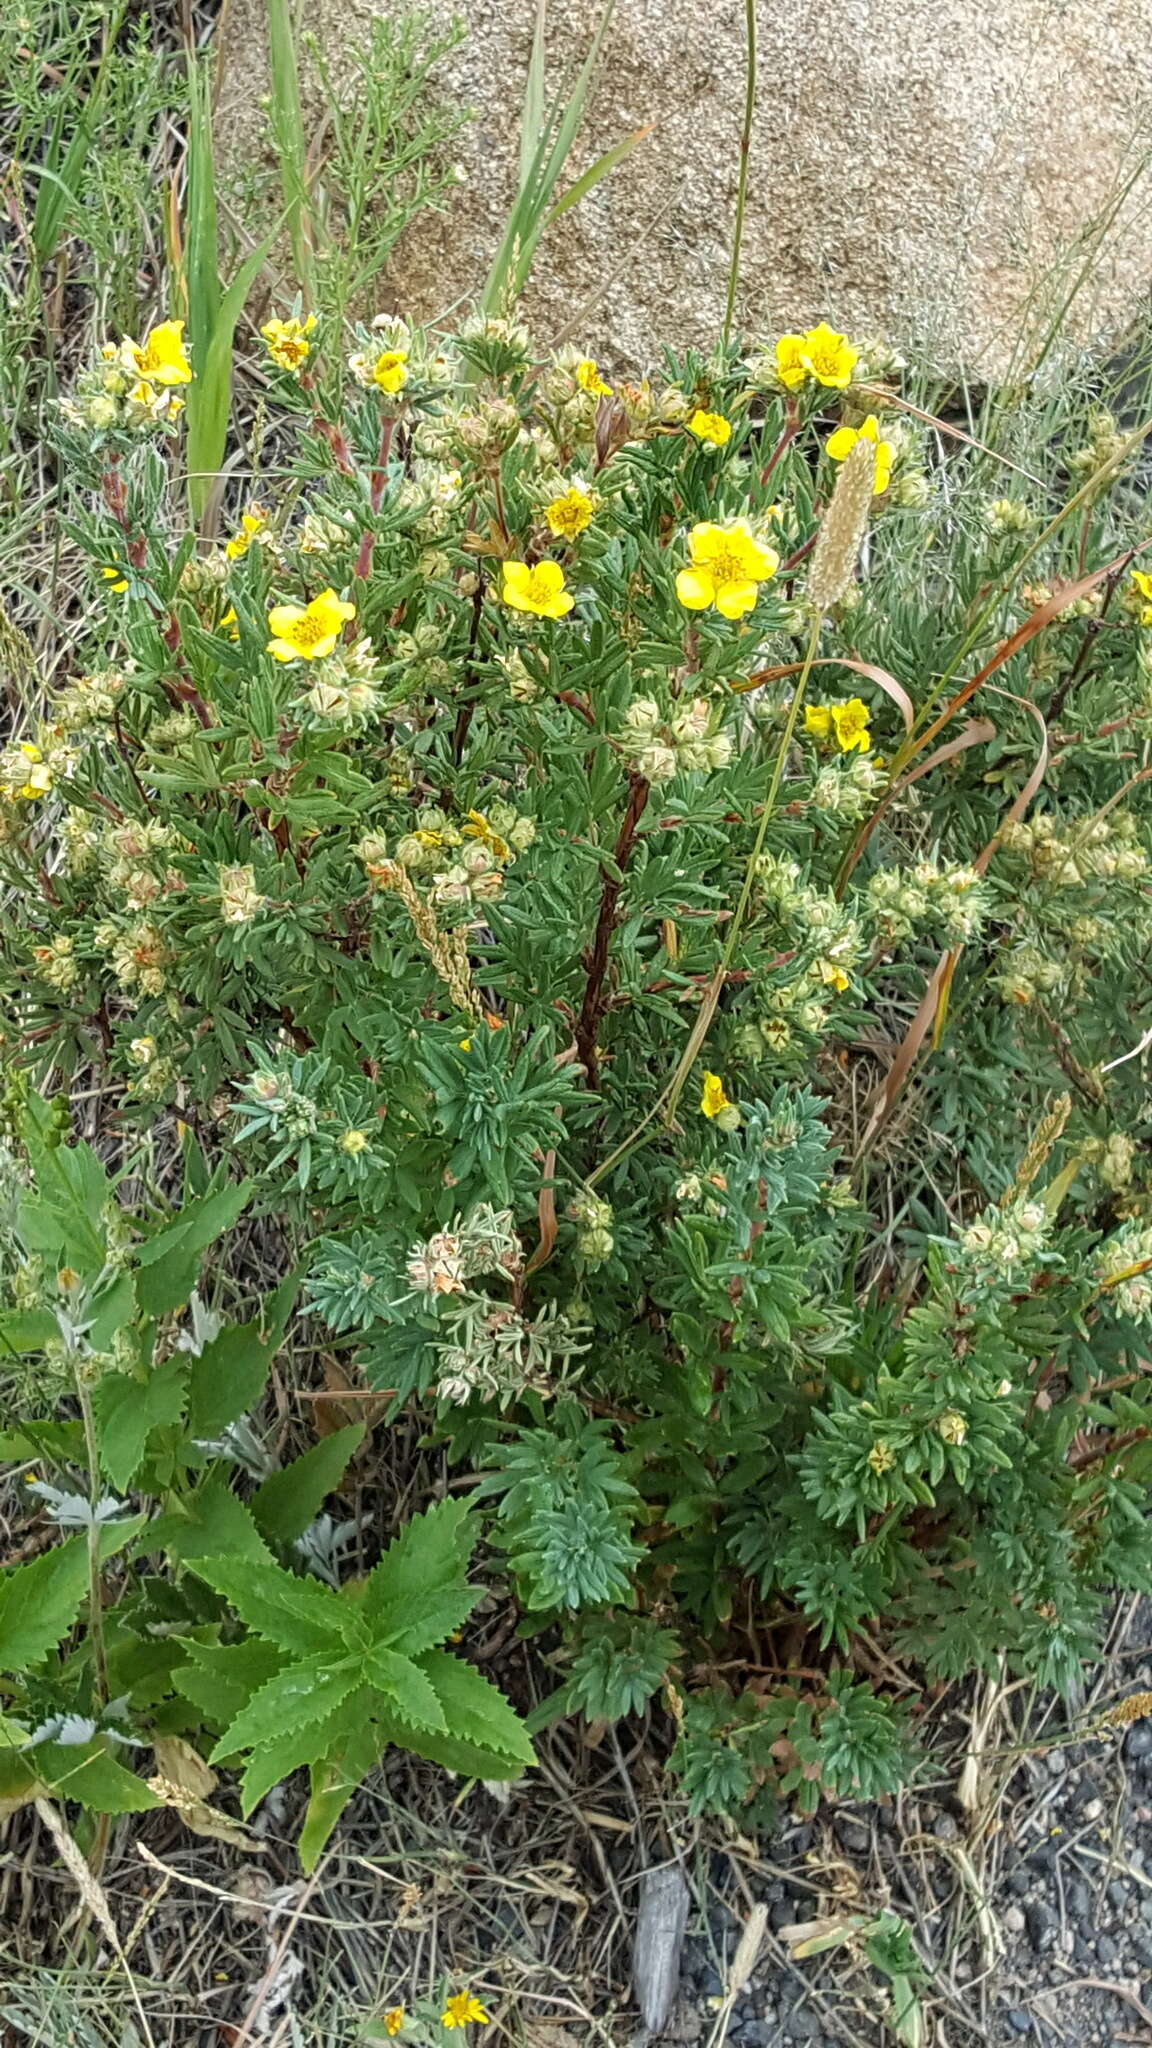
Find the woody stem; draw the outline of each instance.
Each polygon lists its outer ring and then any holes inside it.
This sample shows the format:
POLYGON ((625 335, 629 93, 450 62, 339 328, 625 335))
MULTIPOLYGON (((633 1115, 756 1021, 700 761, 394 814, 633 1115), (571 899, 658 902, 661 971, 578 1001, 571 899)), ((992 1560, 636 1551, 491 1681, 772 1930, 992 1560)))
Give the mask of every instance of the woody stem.
POLYGON ((639 823, 647 802, 650 786, 648 780, 633 770, 629 772, 629 798, 613 851, 614 871, 603 869, 600 905, 592 946, 585 958, 587 977, 582 1005, 575 1029, 576 1047, 590 1089, 599 1086, 598 1030, 609 1003, 605 988, 612 935, 616 924, 619 900, 639 823))

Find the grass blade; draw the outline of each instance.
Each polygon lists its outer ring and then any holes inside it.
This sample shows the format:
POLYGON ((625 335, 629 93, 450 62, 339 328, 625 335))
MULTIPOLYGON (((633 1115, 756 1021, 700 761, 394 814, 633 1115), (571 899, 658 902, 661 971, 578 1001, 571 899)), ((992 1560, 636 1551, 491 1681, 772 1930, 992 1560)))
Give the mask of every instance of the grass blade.
POLYGON ((279 162, 286 222, 296 275, 307 309, 314 300, 314 243, 304 129, 294 31, 289 0, 268 0, 268 36, 272 97, 271 122, 273 140, 279 162))

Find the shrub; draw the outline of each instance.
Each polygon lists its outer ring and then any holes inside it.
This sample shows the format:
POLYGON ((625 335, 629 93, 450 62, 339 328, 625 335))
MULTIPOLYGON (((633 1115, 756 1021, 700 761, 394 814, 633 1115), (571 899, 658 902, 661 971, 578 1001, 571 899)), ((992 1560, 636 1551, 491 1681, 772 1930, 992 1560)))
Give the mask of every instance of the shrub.
MULTIPOLYGON (((390 1738, 469 1771, 482 1736, 511 1769, 527 1754, 508 1709, 440 1698, 448 1732, 435 1736, 440 1637, 464 1617, 456 1512, 435 1506, 398 1541, 437 1545, 453 1588, 435 1637, 367 1639, 363 1587, 319 1588, 285 1552, 246 1570, 266 1480, 245 1508, 217 1438, 258 1401, 264 1366, 209 1429, 198 1424, 184 1308, 198 1280, 205 1200, 274 1219, 303 1292, 294 1322, 430 1431, 475 1488, 492 1553, 563 1678, 551 1709, 611 1719, 663 1694, 692 1805, 766 1813, 777 1790, 872 1794, 898 1781, 909 1751, 893 1656, 935 1681, 998 1663, 1070 1687, 1112 1587, 1152 1585, 1145 1501, 1152 1437, 1140 1343, 1152 1311, 1152 1223, 1139 1153, 1149 1120, 1132 1011, 1149 933, 1145 743, 1152 605, 1128 440, 1067 387, 1017 394, 948 439, 891 353, 818 328, 744 360, 731 351, 669 365, 663 382, 613 383, 574 348, 541 359, 514 320, 475 320, 450 340, 378 321, 343 364, 340 337, 287 312, 264 328, 278 411, 261 473, 216 548, 181 524, 177 403, 190 373, 178 329, 108 347, 61 409, 75 536, 90 558, 91 646, 36 728, 1 761, 8 1056, 19 1071, 100 1104, 120 1192, 98 1190, 94 1154, 43 1145, 34 1094, 13 1108, 10 1346, 44 1355, 39 1401, 22 1367, 23 1438, 69 1488, 79 1449, 67 1389, 94 1412, 89 1506, 104 1480, 179 1504, 118 1541, 117 1630, 145 1597, 177 1602, 189 1649, 131 1693, 139 1739, 206 1713, 221 1757, 249 1747, 248 1799, 309 1754, 269 1739, 268 1687, 310 1688, 316 1738, 374 1686, 373 1737, 341 1766, 345 1789, 390 1738), (106 1235, 81 1247, 45 1221, 47 1157, 106 1235), (172 1528, 205 1493, 228 1504, 210 1558, 173 1547, 172 1528), (154 1297, 156 1228, 178 1235, 180 1283, 154 1297), (175 1581, 123 1565, 167 1548, 175 1581)), ((27 1686, 99 1720, 100 1670, 37 1641, 27 1686)))

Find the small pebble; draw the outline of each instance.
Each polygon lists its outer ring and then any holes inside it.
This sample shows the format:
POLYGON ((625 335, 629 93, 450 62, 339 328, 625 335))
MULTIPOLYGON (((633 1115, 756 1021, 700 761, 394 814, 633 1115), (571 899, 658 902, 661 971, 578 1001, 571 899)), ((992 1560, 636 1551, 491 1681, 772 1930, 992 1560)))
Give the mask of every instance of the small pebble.
POLYGON ((1031 1888, 1031 1876, 1027 1870, 1019 1869, 1013 1872, 1008 1880, 1008 1889, 1017 1899, 1026 1897, 1031 1888))
POLYGON ((1026 1923, 1023 1909, 1018 1904, 1013 1904, 1005 1909, 1002 1917, 1004 1926, 1007 1931, 1014 1934, 1019 1934, 1024 1931, 1026 1923))
POLYGON ((960 1832, 956 1821, 952 1815, 942 1811, 933 1822, 933 1832, 938 1839, 949 1841, 957 1839, 960 1832))
POLYGON ((1062 1776, 1066 1768, 1066 1756, 1062 1750, 1057 1749, 1048 1751, 1045 1760, 1048 1771, 1054 1777, 1062 1776))
POLYGON ((1117 1910, 1122 1912, 1127 1909, 1129 1898, 1129 1887, 1123 1879, 1114 1879, 1107 1885, 1107 1898, 1117 1910))
POLYGON ((1050 1907, 1039 1901, 1034 1901, 1025 1908, 1025 1920, 1030 1941, 1037 1953, 1044 1953, 1053 1946, 1057 1925, 1055 1916, 1050 1907))
POLYGON ((1124 1739, 1124 1756, 1128 1762, 1140 1762, 1152 1754, 1152 1725, 1146 1720, 1134 1724, 1128 1731, 1124 1739))
POLYGON ((1071 1956, 1074 1952, 1077 1938, 1072 1929, 1065 1927, 1058 1932, 1056 1944, 1058 1952, 1066 1956, 1071 1956))
POLYGON ((1093 1823, 1100 1819, 1104 1810, 1102 1800, 1097 1797, 1086 1802, 1081 1811, 1081 1816, 1084 1822, 1093 1823))
POLYGON ((820 2036, 821 2030, 819 2021, 809 2009, 801 2008, 794 2011, 784 2022, 784 2034, 790 2039, 812 2042, 820 2036))
POLYGON ((1031 2029, 1032 2022, 1030 2014, 1022 2009, 1014 2008, 1007 2010, 1005 2017, 1010 2027, 1017 2033, 1022 2035, 1028 2033, 1031 2029))
POLYGON ((1108 1933, 1102 1933, 1097 1936, 1095 1947, 1097 1956, 1101 1964, 1105 1966, 1111 1966, 1116 1962, 1119 1952, 1116 1942, 1108 1933))

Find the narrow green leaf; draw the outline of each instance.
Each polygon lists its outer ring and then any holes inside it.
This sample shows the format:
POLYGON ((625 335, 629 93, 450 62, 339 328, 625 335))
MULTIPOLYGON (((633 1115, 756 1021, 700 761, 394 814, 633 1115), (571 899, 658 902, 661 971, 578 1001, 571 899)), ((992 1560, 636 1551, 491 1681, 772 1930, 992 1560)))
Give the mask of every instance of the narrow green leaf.
POLYGON ((392 1650, 381 1648, 374 1651, 364 1666, 366 1678, 383 1694, 397 1714, 416 1728, 442 1732, 447 1730, 445 1714, 438 1693, 426 1673, 411 1659, 392 1650))
POLYGON ((408 1522, 369 1575, 361 1605, 377 1641, 412 1656, 441 1642, 468 1617, 480 1596, 480 1589, 469 1585, 465 1575, 477 1530, 467 1501, 451 1496, 408 1522))
POLYGON ((291 1662, 256 1692, 220 1737, 209 1760, 214 1762, 237 1751, 260 1747, 317 1721, 327 1719, 360 1684, 358 1661, 348 1657, 334 1665, 329 1653, 291 1662))
POLYGON ((535 1762, 532 1744, 519 1717, 494 1685, 469 1663, 443 1650, 429 1650, 418 1661, 437 1692, 453 1735, 525 1766, 535 1762))
POLYGON ((336 1593, 315 1580, 296 1577, 268 1559, 218 1557, 197 1559, 191 1568, 227 1600, 249 1629, 302 1656, 326 1654, 331 1659, 341 1655, 354 1635, 356 1610, 336 1593))
POLYGON ((272 1787, 301 1766, 318 1764, 340 1752, 348 1741, 365 1728, 365 1707, 370 1695, 358 1691, 353 1693, 328 1717, 285 1732, 275 1739, 254 1751, 244 1771, 241 1790, 242 1812, 246 1817, 272 1787))
POLYGON ((319 1513, 324 1501, 338 1484, 350 1460, 364 1438, 364 1425, 355 1423, 321 1439, 302 1456, 268 1478, 254 1494, 251 1505, 258 1526, 269 1541, 287 1543, 301 1534, 319 1513))
POLYGON ((369 1720, 346 1739, 338 1757, 311 1766, 311 1795, 304 1825, 298 1842, 298 1853, 305 1873, 313 1870, 338 1819, 359 1784, 378 1759, 381 1746, 376 1729, 369 1720))
POLYGON ((174 1685, 215 1727, 222 1728, 232 1722, 253 1697, 283 1666, 284 1658, 276 1646, 255 1636, 237 1644, 205 1644, 189 1638, 182 1641, 188 1661, 174 1666, 171 1674, 174 1685))
POLYGON ((631 154, 653 131, 655 124, 650 123, 636 130, 603 153, 568 189, 559 201, 553 206, 544 223, 544 231, 551 227, 562 215, 573 207, 607 175, 631 154))

